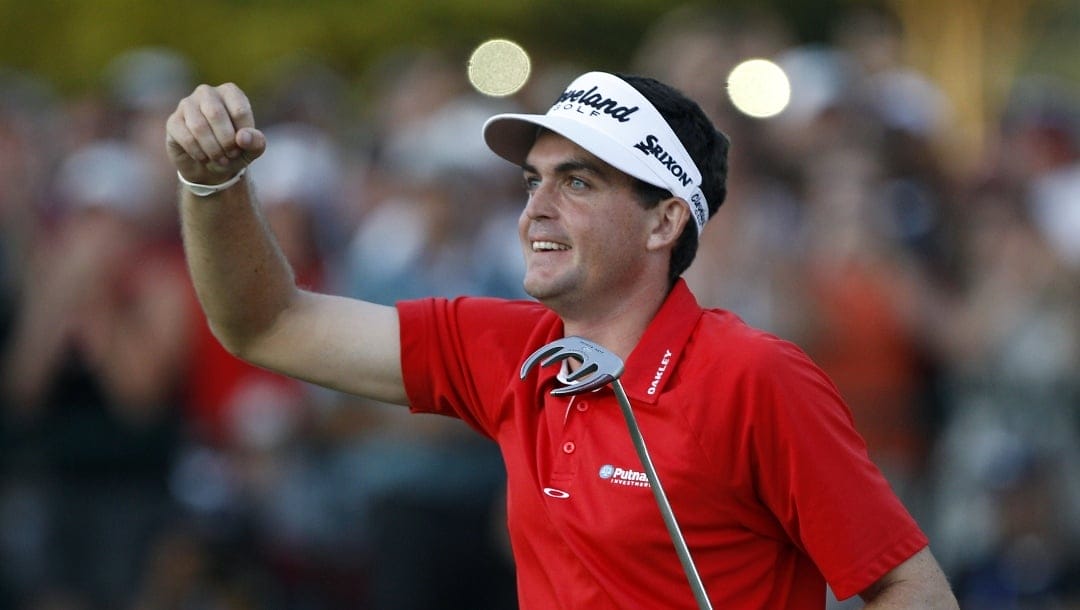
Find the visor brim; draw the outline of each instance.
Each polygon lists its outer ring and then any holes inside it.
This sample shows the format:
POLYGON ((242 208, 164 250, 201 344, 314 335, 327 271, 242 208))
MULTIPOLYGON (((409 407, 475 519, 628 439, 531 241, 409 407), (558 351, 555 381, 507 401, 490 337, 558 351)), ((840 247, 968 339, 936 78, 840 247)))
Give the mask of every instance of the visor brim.
POLYGON ((640 153, 636 154, 604 132, 576 120, 559 116, 528 114, 499 114, 488 119, 483 128, 484 141, 494 153, 519 167, 523 166, 541 128, 547 129, 569 140, 619 170, 654 186, 669 188, 647 163, 643 162, 640 153))

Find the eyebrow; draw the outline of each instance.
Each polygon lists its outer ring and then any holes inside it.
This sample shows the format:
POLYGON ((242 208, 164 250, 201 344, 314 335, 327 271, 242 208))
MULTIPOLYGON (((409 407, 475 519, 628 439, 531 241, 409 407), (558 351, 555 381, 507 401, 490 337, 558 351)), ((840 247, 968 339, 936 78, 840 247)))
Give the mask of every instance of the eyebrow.
MULTIPOLYGON (((581 171, 587 172, 602 178, 606 176, 599 165, 588 160, 580 158, 572 158, 555 166, 554 170, 556 174, 564 174, 581 171)), ((523 171, 536 174, 540 173, 532 164, 524 163, 522 166, 523 171)))

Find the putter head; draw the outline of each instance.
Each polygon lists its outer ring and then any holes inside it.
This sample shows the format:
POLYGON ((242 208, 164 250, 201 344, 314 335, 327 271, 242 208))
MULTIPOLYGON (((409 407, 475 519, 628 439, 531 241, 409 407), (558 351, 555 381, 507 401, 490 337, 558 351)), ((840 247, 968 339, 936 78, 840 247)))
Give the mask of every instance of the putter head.
POLYGON ((556 340, 538 349, 523 363, 519 378, 524 379, 528 373, 537 363, 544 366, 572 357, 582 362, 581 366, 568 377, 569 380, 581 382, 552 390, 551 394, 555 396, 566 396, 591 391, 612 382, 621 376, 624 366, 620 358, 597 344, 579 337, 571 336, 556 340))

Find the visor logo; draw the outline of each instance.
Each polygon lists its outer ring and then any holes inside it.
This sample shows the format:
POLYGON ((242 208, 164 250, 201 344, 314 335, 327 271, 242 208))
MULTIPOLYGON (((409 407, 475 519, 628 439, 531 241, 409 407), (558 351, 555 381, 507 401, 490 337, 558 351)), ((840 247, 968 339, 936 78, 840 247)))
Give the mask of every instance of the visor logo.
POLYGON ((691 206, 699 227, 704 226, 708 219, 708 211, 700 192, 695 192, 691 197, 691 206))
POLYGON ((576 110, 580 113, 583 106, 594 109, 589 116, 599 116, 600 112, 605 113, 621 122, 628 122, 632 114, 639 110, 638 106, 630 107, 620 104, 617 100, 607 97, 597 91, 597 87, 593 87, 587 90, 565 90, 556 101, 551 109, 576 110))
POLYGON ((647 155, 655 158, 685 187, 693 183, 693 179, 688 175, 685 170, 658 142, 657 136, 651 134, 646 136, 645 140, 634 145, 634 147, 647 155))

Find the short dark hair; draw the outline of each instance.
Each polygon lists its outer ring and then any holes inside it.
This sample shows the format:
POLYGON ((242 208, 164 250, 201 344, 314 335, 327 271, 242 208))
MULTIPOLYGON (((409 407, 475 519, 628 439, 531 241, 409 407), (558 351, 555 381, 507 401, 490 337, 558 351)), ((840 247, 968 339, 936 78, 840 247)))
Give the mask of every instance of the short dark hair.
MULTIPOLYGON (((635 88, 658 110, 677 136, 702 174, 701 189, 708 203, 710 219, 714 215, 726 198, 727 187, 729 139, 715 127, 698 104, 676 89, 655 79, 643 76, 615 74, 620 78, 635 88)), ((669 268, 669 280, 672 285, 692 263, 696 255, 699 243, 696 225, 692 220, 687 223, 673 250, 669 268)), ((655 207, 660 201, 673 196, 670 191, 647 183, 635 178, 635 191, 645 208, 655 207)))

